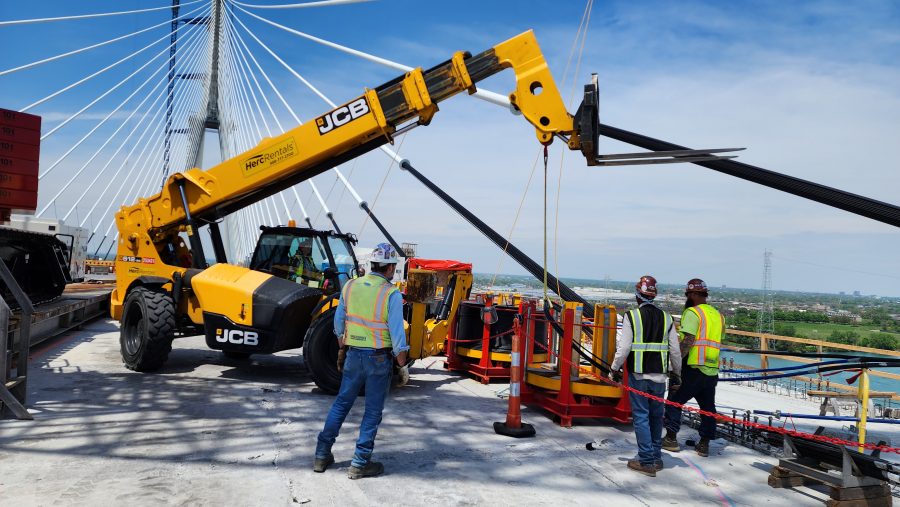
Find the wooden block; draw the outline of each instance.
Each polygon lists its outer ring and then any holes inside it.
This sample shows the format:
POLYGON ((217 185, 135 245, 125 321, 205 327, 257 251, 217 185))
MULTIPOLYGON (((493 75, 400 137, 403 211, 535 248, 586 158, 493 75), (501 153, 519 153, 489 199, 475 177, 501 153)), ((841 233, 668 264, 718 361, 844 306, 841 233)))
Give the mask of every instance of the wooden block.
POLYGON ((787 488, 796 487, 804 485, 806 478, 798 475, 787 477, 778 477, 771 475, 768 478, 768 485, 773 488, 787 488))
POLYGON ((0 125, 4 125, 17 127, 21 127, 33 130, 40 131, 41 127, 41 117, 21 112, 4 109, 0 109, 0 125))
POLYGON ((840 500, 830 499, 826 500, 825 505, 828 507, 892 507, 892 498, 891 496, 876 498, 872 499, 840 500))
POLYGON ((855 487, 840 488, 834 487, 830 488, 830 495, 832 499, 839 500, 856 500, 878 498, 887 496, 891 497, 891 489, 885 484, 873 486, 855 487))
POLYGON ((802 476, 795 472, 788 469, 782 467, 776 466, 769 472, 772 476, 780 478, 802 476))

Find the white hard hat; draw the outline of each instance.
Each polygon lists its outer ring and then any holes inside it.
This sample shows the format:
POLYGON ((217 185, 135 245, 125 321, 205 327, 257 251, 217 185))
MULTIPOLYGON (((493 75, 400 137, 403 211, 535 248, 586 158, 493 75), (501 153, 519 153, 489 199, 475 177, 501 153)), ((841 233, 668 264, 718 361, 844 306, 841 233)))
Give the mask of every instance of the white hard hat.
POLYGON ((397 264, 399 261, 397 251, 388 243, 380 243, 373 249, 371 262, 379 264, 397 264))

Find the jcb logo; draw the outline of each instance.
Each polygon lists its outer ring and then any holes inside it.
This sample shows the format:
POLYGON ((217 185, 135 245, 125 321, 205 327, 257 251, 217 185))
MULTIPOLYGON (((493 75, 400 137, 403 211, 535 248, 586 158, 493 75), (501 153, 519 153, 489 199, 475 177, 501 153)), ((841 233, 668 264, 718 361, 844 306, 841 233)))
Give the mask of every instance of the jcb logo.
POLYGON ((316 123, 320 134, 325 134, 358 118, 366 114, 370 111, 367 101, 365 97, 360 98, 346 105, 340 107, 316 119, 316 123))
POLYGON ((216 329, 216 341, 223 343, 240 344, 252 346, 258 345, 258 332, 249 331, 222 329, 216 329))

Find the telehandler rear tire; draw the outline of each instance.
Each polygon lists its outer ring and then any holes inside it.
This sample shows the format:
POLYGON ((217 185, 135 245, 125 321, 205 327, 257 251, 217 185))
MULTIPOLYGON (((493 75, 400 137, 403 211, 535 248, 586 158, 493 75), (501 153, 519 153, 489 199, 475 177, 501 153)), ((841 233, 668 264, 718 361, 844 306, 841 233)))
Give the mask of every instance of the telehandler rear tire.
POLYGON ((138 287, 131 290, 126 298, 120 334, 120 344, 121 354, 126 367, 139 372, 149 372, 157 370, 165 363, 170 352, 176 326, 174 303, 171 297, 161 292, 156 292, 144 287, 138 287))
POLYGON ((334 320, 335 308, 327 311, 316 319, 308 329, 305 338, 303 348, 303 355, 304 361, 316 385, 326 393, 335 394, 339 391, 343 374, 338 372, 337 367, 338 344, 336 335, 334 333, 334 320))

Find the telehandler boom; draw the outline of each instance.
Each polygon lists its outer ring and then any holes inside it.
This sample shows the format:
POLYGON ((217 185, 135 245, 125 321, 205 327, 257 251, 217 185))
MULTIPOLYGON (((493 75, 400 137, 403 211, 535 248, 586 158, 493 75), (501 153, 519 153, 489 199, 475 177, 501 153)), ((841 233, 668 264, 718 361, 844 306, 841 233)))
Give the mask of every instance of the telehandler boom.
MULTIPOLYGON (((125 366, 138 371, 152 371, 164 365, 176 335, 205 334, 208 345, 235 357, 303 347, 305 360, 318 386, 335 392, 341 381, 333 360, 338 352, 330 321, 342 282, 357 274, 351 236, 291 227, 263 231, 253 258, 260 258, 260 248, 281 260, 243 267, 228 263, 218 224, 221 218, 391 141, 396 132, 416 124, 428 125, 438 110, 438 103, 462 92, 474 93, 476 83, 507 68, 515 72, 515 88, 509 96, 511 103, 534 128, 539 142, 548 145, 558 136, 573 150, 582 150, 590 166, 597 163, 597 81, 586 86, 586 99, 575 116, 568 113, 532 31, 527 31, 476 55, 458 51, 452 58, 428 70, 417 68, 279 136, 263 140, 257 147, 207 170, 195 169, 170 175, 159 193, 122 208, 115 216, 119 235, 116 263, 117 284, 111 299, 111 316, 122 321, 120 343, 125 366), (208 267, 198 229, 208 226, 216 263, 208 267), (305 269, 322 271, 314 277, 296 275, 305 269), (343 269, 336 257, 349 258, 343 269), (308 260, 319 251, 318 264, 308 260)), ((471 273, 455 274, 447 311, 426 323, 424 310, 413 311, 409 331, 412 360, 434 352, 459 304, 471 287, 471 273)), ((409 283, 420 284, 423 273, 409 283)))

